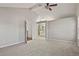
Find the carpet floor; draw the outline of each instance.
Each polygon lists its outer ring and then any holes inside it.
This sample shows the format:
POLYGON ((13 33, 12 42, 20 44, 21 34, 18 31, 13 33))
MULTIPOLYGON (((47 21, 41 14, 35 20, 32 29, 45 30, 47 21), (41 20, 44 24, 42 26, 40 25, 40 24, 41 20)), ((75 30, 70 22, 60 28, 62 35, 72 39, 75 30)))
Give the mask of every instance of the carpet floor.
POLYGON ((23 43, 16 45, 11 46, 2 48, 0 48, 0 56, 79 56, 79 50, 73 43, 73 42, 64 41, 50 40, 31 40, 30 42, 29 40, 27 44, 23 43))

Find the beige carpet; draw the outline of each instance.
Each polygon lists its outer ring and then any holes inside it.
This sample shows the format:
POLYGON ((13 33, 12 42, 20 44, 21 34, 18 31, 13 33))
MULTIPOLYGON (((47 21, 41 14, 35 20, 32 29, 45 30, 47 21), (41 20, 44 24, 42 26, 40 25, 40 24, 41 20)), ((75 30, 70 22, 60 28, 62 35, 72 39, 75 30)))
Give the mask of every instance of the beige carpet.
POLYGON ((79 55, 79 51, 76 51, 79 49, 76 49, 76 48, 73 44, 72 42, 64 41, 50 40, 31 40, 30 42, 29 40, 27 44, 23 43, 16 45, 3 48, 0 48, 0 55, 3 56, 70 56, 75 55, 73 56, 78 55, 79 55))

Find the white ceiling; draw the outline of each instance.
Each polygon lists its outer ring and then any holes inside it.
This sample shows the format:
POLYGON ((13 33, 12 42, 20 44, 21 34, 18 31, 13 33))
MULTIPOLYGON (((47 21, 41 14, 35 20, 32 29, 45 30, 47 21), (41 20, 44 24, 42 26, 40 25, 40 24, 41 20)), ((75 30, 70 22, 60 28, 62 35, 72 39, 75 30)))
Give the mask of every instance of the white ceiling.
POLYGON ((64 17, 68 16, 72 16, 76 14, 76 4, 74 3, 59 3, 58 6, 54 7, 51 8, 54 10, 50 11, 47 9, 43 7, 41 8, 34 9, 34 10, 40 17, 44 17, 45 15, 45 18, 51 16, 49 17, 56 18, 64 17))
POLYGON ((53 9, 53 11, 50 11, 44 7, 44 5, 41 7, 36 6, 36 3, 3 3, 5 4, 1 3, 3 4, 0 3, 0 7, 10 7, 23 8, 32 8, 33 7, 32 11, 33 11, 39 15, 41 17, 47 17, 45 16, 49 17, 49 16, 53 18, 57 18, 67 16, 75 15, 76 13, 76 4, 72 3, 59 3, 57 7, 52 7, 53 9), (34 9, 34 7, 35 7, 35 8, 34 9))
POLYGON ((34 3, 0 3, 0 7, 9 7, 22 8, 30 8, 36 4, 34 3))

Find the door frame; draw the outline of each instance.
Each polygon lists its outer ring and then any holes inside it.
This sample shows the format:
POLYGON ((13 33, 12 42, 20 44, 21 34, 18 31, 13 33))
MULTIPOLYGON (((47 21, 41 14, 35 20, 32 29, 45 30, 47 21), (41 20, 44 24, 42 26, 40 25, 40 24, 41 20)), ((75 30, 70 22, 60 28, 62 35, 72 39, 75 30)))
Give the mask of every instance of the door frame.
MULTIPOLYGON (((37 22, 37 26, 38 24, 39 23, 45 23, 45 40, 48 39, 48 21, 39 21, 41 22, 37 22)), ((37 36, 38 34, 38 25, 37 27, 37 36)))
POLYGON ((27 43, 27 23, 25 19, 24 23, 24 27, 25 29, 24 33, 25 31, 25 43, 27 43))

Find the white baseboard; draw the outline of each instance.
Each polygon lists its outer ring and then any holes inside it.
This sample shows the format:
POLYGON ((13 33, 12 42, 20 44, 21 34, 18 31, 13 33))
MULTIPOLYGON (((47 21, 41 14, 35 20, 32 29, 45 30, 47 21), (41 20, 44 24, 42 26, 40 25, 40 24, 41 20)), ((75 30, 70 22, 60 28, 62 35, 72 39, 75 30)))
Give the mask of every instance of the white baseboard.
POLYGON ((2 48, 14 45, 25 42, 23 41, 21 42, 16 42, 11 44, 1 45, 0 48, 2 48))
POLYGON ((54 40, 58 41, 69 42, 73 42, 73 40, 68 40, 56 39, 45 39, 48 40, 54 40))

